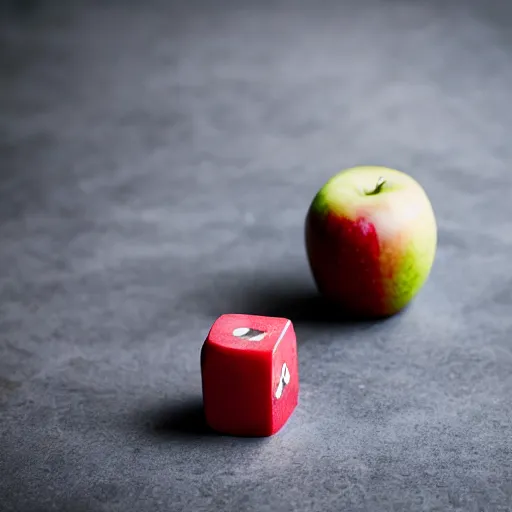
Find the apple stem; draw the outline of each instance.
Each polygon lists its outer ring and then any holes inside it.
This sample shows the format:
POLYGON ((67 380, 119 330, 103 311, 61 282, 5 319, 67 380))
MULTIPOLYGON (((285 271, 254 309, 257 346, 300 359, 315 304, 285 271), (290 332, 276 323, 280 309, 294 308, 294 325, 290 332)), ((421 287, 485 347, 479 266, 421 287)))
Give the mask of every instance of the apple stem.
POLYGON ((366 195, 375 195, 379 193, 386 182, 386 181, 383 177, 379 177, 379 178, 374 189, 372 190, 373 191, 365 192, 366 195))

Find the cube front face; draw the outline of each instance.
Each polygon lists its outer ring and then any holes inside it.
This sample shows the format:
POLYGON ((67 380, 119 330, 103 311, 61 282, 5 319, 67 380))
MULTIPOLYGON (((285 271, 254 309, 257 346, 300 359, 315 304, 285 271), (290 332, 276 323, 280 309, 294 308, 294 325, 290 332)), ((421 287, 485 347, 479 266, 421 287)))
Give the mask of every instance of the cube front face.
POLYGON ((284 425, 298 403, 298 371, 296 341, 293 327, 288 319, 247 315, 222 315, 212 326, 201 352, 201 366, 204 409, 207 422, 213 429, 227 434, 246 436, 268 436, 274 434, 284 425))
POLYGON ((239 352, 220 350, 214 345, 207 341, 203 346, 202 355, 202 376, 204 411, 207 423, 215 430, 226 434, 237 435, 257 436, 270 430, 272 425, 272 420, 265 396, 270 393, 270 387, 271 369, 265 357, 255 357, 252 353, 243 358, 239 352))

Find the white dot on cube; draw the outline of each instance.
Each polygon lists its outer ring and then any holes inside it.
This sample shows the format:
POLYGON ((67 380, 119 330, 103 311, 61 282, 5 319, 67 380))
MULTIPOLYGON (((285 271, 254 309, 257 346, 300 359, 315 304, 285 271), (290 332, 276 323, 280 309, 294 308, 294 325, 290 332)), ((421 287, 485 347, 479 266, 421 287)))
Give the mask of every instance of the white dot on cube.
POLYGON ((276 399, 280 399, 283 393, 285 386, 286 386, 290 383, 291 377, 288 367, 284 362, 281 369, 281 371, 280 380, 277 388, 275 394, 276 399))
POLYGON ((289 384, 291 377, 289 370, 285 362, 282 374, 282 379, 285 385, 289 384))
POLYGON ((266 334, 266 332, 255 329, 244 327, 240 327, 233 330, 232 334, 236 337, 242 339, 253 342, 257 342, 262 341, 266 334))
POLYGON ((249 328, 244 327, 240 327, 233 330, 233 335, 236 337, 241 337, 247 334, 250 330, 249 328))

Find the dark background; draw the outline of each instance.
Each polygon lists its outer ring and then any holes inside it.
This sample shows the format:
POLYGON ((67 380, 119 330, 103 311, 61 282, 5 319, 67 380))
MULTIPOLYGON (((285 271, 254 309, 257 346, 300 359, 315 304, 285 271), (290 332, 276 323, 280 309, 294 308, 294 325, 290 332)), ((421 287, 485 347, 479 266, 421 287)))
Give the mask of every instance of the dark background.
POLYGON ((210 511, 242 512, 447 511, 512 511, 512 262, 512 99, 512 7, 504 2, 323 1, 197 2, 64 1, 2 3, 0 11, 0 508, 1 512, 210 511), (439 223, 439 248, 430 280, 409 310, 383 323, 354 324, 336 319, 317 298, 303 251, 303 219, 314 193, 336 171, 356 164, 377 164, 400 168, 419 180, 431 198, 439 223), (212 435, 202 423, 199 351, 212 321, 226 311, 290 317, 298 335, 301 378, 300 405, 284 429, 273 438, 248 440, 212 435))

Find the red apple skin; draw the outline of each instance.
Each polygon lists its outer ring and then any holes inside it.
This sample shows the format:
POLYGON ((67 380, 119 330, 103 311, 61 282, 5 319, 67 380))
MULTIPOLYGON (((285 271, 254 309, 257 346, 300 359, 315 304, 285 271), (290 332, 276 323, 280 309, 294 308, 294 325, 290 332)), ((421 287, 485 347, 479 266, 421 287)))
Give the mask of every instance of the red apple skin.
POLYGON ((386 317, 396 313, 408 305, 427 281, 434 259, 437 240, 436 220, 430 202, 423 188, 411 177, 403 172, 382 167, 358 167, 343 171, 329 180, 316 195, 307 213, 305 225, 305 241, 308 260, 316 286, 321 294, 338 305, 344 312, 356 317, 386 317), (375 187, 381 176, 386 181, 381 189, 375 187), (374 194, 367 194, 374 189, 379 191, 374 194))
POLYGON ((380 250, 375 227, 362 218, 352 221, 329 214, 323 220, 310 209, 306 223, 306 243, 309 262, 317 288, 327 298, 341 305, 345 311, 357 316, 378 316, 385 315, 385 297, 379 268, 380 250), (355 247, 364 247, 361 251, 354 250, 355 247))

